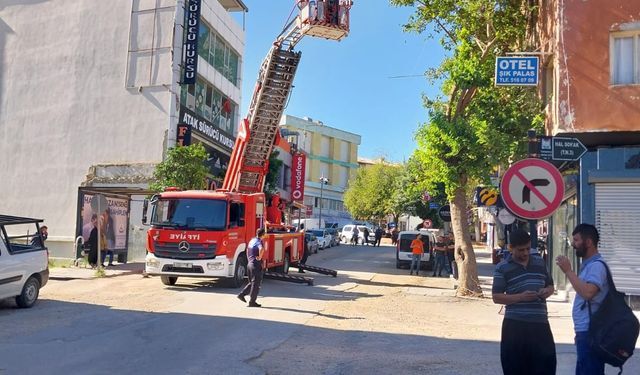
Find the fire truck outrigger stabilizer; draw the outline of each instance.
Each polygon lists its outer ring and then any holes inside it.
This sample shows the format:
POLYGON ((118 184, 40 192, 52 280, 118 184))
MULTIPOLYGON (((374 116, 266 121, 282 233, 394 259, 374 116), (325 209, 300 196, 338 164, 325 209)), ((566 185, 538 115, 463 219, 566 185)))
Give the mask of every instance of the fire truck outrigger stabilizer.
MULTIPOLYGON (((339 41, 348 35, 351 0, 297 0, 298 16, 287 24, 272 46, 261 66, 246 118, 241 123, 222 188, 214 191, 165 191, 152 197, 151 227, 147 233, 147 253, 145 269, 147 274, 160 276, 165 285, 174 285, 180 276, 229 278, 235 287, 243 284, 247 268, 246 245, 259 228, 268 228, 265 240, 267 271, 277 279, 312 284, 312 279, 287 274, 290 265, 296 265, 302 257, 304 249, 304 234, 299 232, 286 232, 281 224, 267 223, 266 199, 263 190, 268 169, 268 159, 279 136, 279 122, 289 97, 301 54, 292 49, 306 35, 339 41)), ((335 271, 307 266, 310 271, 335 275, 335 271)))

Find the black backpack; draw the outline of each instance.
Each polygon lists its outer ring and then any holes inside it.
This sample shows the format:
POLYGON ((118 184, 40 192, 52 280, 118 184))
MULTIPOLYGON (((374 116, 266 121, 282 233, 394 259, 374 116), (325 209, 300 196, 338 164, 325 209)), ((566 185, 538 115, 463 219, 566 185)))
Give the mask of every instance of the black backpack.
POLYGON ((590 342, 590 346, 594 353, 604 362, 620 369, 619 375, 622 373, 622 365, 632 356, 640 330, 640 325, 638 320, 633 313, 630 307, 625 303, 625 294, 616 290, 609 268, 605 262, 598 260, 605 266, 609 288, 609 290, 597 312, 592 314, 590 301, 588 302, 590 321, 589 330, 590 342))

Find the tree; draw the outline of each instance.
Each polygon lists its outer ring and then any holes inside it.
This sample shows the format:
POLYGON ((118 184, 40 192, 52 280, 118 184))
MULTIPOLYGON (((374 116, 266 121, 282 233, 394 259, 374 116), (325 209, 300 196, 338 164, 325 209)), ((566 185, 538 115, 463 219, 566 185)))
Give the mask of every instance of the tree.
POLYGON ((271 154, 269 158, 268 165, 268 172, 265 178, 265 185, 264 190, 265 194, 269 197, 277 192, 277 188, 281 169, 282 169, 283 161, 278 159, 279 154, 278 150, 274 149, 271 154))
POLYGON ((489 173, 495 165, 505 164, 524 153, 526 130, 541 123, 541 107, 534 90, 515 87, 493 88, 493 70, 496 57, 512 51, 526 51, 535 22, 531 22, 536 0, 390 0, 393 5, 415 7, 415 12, 404 27, 406 31, 417 32, 434 31, 448 54, 439 67, 428 71, 429 78, 441 82, 442 95, 432 100, 425 97, 424 102, 429 111, 429 121, 421 126, 416 135, 418 146, 414 156, 422 165, 422 182, 428 189, 442 184, 451 206, 452 227, 455 238, 455 252, 459 270, 458 295, 483 295, 479 283, 475 256, 470 238, 467 217, 469 206, 468 189, 477 182, 489 183, 489 173))
POLYGON ((208 171, 204 163, 207 159, 208 155, 206 150, 202 144, 198 143, 187 146, 181 146, 170 148, 167 153, 166 158, 156 166, 153 174, 154 182, 150 185, 150 189, 154 191, 162 191, 169 187, 177 187, 183 190, 198 189, 202 189, 206 188, 206 178, 208 171))
POLYGON ((396 186, 396 181, 401 172, 401 167, 391 165, 383 163, 379 163, 370 166, 359 168, 356 173, 355 177, 350 180, 348 188, 345 192, 344 197, 345 206, 354 218, 366 220, 371 219, 380 219, 393 211, 392 204, 392 200, 393 192, 396 186))

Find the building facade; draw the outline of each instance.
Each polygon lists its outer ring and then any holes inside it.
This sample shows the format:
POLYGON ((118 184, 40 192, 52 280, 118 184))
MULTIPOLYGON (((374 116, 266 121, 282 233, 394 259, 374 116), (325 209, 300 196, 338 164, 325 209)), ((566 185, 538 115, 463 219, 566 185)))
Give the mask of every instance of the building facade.
POLYGON ((130 259, 144 254, 144 227, 140 226, 141 200, 148 191, 148 183, 155 164, 161 161, 166 150, 185 141, 190 130, 191 143, 200 142, 209 150, 211 178, 218 177, 231 152, 240 115, 237 104, 241 102, 241 70, 245 34, 243 28, 229 13, 247 10, 241 0, 213 0, 191 1, 199 7, 197 78, 194 85, 183 84, 183 48, 189 25, 185 26, 186 0, 121 0, 101 1, 79 0, 36 1, 18 0, 0 6, 0 158, 2 174, 0 213, 43 218, 49 227, 48 245, 52 256, 73 257, 73 242, 82 234, 96 207, 95 193, 105 194, 110 212, 116 215, 117 249, 129 251, 130 259))
MULTIPOLYGON (((549 233, 552 255, 568 255, 577 266, 578 261, 571 245, 571 232, 577 223, 593 223, 600 231, 601 239, 599 249, 611 267, 618 289, 633 295, 640 295, 640 279, 637 271, 640 267, 640 239, 635 235, 640 217, 640 1, 612 0, 605 2, 587 2, 579 0, 541 0, 538 18, 538 35, 542 66, 542 83, 540 90, 546 105, 547 122, 546 131, 548 135, 578 138, 589 150, 578 162, 566 162, 559 165, 565 177, 565 196, 561 208, 554 213, 549 222, 549 233)), ((569 284, 551 261, 555 280, 561 290, 569 284)))
POLYGON ((321 122, 307 117, 301 118, 284 114, 279 125, 285 130, 285 134, 291 143, 298 149, 306 154, 304 202, 306 209, 306 218, 319 218, 322 207, 322 220, 326 223, 336 223, 340 226, 349 223, 353 220, 344 207, 343 195, 350 178, 358 167, 357 154, 361 139, 359 135, 328 126, 321 122), (326 179, 326 183, 321 183, 322 178, 326 179))

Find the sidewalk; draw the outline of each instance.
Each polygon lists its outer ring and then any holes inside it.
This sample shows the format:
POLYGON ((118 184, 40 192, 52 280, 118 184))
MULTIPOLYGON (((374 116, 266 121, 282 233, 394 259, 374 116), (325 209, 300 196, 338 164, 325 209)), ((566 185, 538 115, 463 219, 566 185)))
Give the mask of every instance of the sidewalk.
MULTIPOLYGON (((50 268, 50 280, 74 280, 78 279, 89 280, 101 277, 97 275, 97 270, 83 265, 77 266, 71 265, 67 267, 56 267, 50 268)), ((135 274, 142 274, 145 266, 144 262, 131 262, 133 263, 120 264, 110 267, 104 268, 105 277, 114 277, 135 274)))

